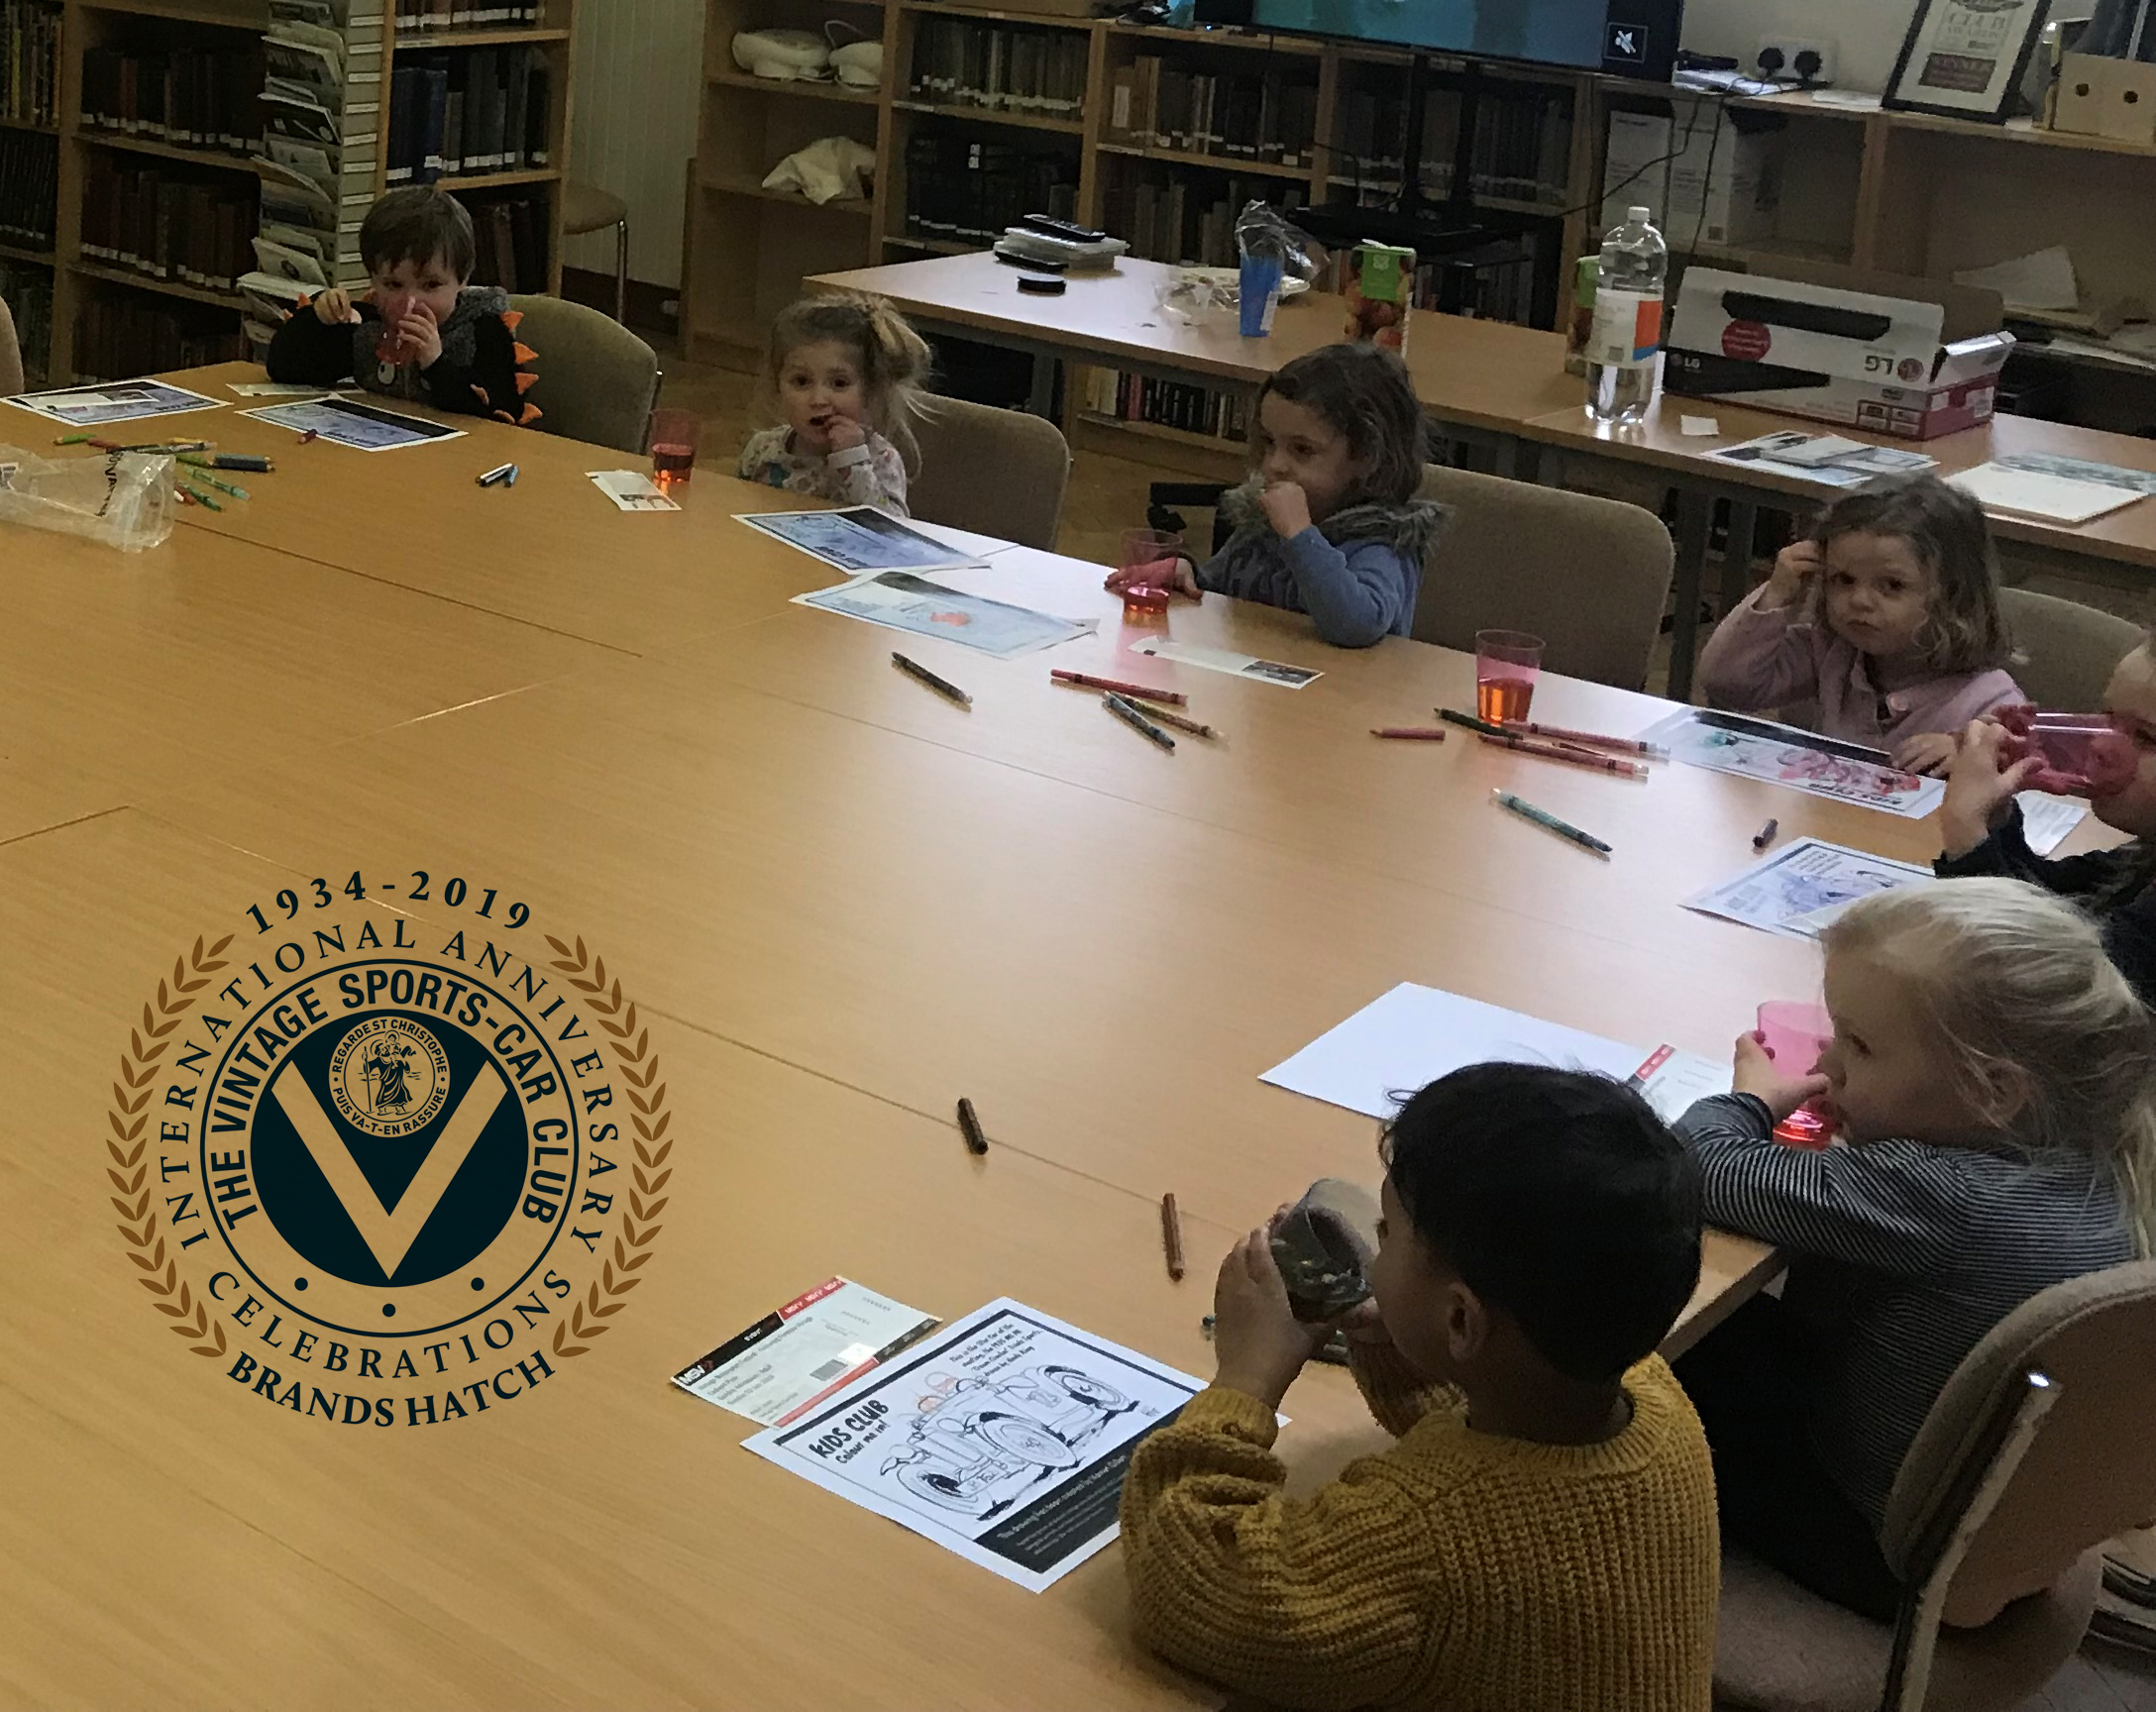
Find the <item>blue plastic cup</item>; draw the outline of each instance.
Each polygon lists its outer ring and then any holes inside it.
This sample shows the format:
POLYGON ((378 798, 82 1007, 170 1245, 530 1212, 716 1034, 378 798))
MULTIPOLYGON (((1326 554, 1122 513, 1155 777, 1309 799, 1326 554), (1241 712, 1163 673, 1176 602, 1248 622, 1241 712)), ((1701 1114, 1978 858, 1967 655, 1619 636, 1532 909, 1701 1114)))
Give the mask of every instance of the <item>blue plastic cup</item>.
POLYGON ((1261 337, 1269 334, 1281 291, 1284 266, 1279 258, 1244 255, 1240 262, 1239 300, 1240 334, 1245 337, 1261 337))

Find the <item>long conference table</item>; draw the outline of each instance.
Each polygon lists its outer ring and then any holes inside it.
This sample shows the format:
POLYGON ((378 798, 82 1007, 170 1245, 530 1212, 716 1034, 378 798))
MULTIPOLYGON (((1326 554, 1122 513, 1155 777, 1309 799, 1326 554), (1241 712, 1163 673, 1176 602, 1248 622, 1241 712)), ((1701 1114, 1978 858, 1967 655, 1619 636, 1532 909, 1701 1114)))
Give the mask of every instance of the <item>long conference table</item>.
MULTIPOLYGON (((1714 504, 1731 503, 1730 539, 1748 541, 1759 509, 1808 512, 1830 495, 1820 486, 1712 455, 1776 431, 1827 426, 1717 400, 1659 398, 1644 424, 1620 428, 1592 422, 1582 409, 1583 382, 1564 373, 1563 335, 1499 322, 1419 311, 1411 322, 1406 362, 1427 416, 1450 436, 1487 450, 1496 473, 1563 485, 1594 463, 1666 482, 1677 495, 1671 692, 1689 695, 1714 504), (1682 433, 1680 416, 1711 417, 1716 431, 1698 437, 1682 433)), ((1179 269, 1127 257, 1107 273, 1073 272, 1062 296, 1020 296, 1017 271, 983 252, 811 276, 809 286, 860 288, 885 295, 924 328, 1022 351, 1034 359, 1033 408, 1046 414, 1055 364, 1089 362, 1174 379, 1251 391, 1284 363, 1341 337, 1344 299, 1318 290, 1280 304, 1270 336, 1245 340, 1232 323, 1175 317, 1162 309, 1158 297, 1179 269)), ((2156 505, 2137 504, 2076 528, 2003 514, 1992 520, 2019 565, 2145 587, 2156 566, 2156 505)), ((2001 415, 1992 422, 1921 445, 1946 477, 2012 454, 2036 454, 2156 472, 2156 440, 2001 415)), ((1742 594, 1750 559, 1732 554, 1725 560, 1724 607, 1742 594)), ((1879 444, 1909 445, 1863 429, 1835 427, 1832 432, 1879 444)))
MULTIPOLYGON (((1218 599, 1173 611, 1172 635, 1323 671, 1300 692, 1136 659, 1098 568, 1016 547, 992 555, 974 586, 1101 624, 1098 634, 1011 664, 931 640, 904 645, 976 697, 964 712, 891 669, 892 634, 790 603, 835 576, 734 518, 798 501, 705 470, 673 514, 619 514, 584 477, 620 455, 474 420, 449 444, 368 457, 225 413, 171 422, 278 463, 222 513, 188 508, 165 544, 139 556, 0 524, 0 1036, 11 1048, 5 1172, 14 1233, 0 1350, 0 1433, 10 1449, 0 1698, 31 1705, 1178 1708, 1220 1699, 1133 1647, 1114 1549, 1035 1596, 738 1449, 751 1425, 673 1388, 668 1374, 833 1273, 950 1319, 1005 1294, 1204 1377, 1213 1265, 1232 1239, 1320 1174, 1377 1177, 1371 1122, 1260 1084, 1258 1075, 1401 981, 1423 982, 1623 1040, 1722 1054, 1762 999, 1814 991, 1814 950, 1681 910, 1678 900, 1748 864, 1761 822, 1922 861, 1933 828, 1679 766, 1639 785, 1455 741, 1386 744, 1367 731, 1471 700, 1471 660, 1396 638, 1362 654, 1329 650, 1293 615, 1218 599), (147 994, 196 936, 250 931, 244 906, 316 877, 421 869, 515 887, 536 931, 586 939, 635 999, 665 1065, 677 1141, 663 1243, 609 1336, 520 1406, 424 1431, 347 1432, 263 1407, 164 1331, 115 1234, 103 1146, 116 1070, 147 994), (1173 684, 1224 736, 1161 753, 1047 674, 1051 663, 1173 684), (1606 864, 1494 808, 1506 786, 1613 842, 1606 864), (1156 1207, 1167 1190, 1183 1204, 1190 1275, 1165 1275, 1156 1207), (972 1158, 951 1123, 959 1095, 976 1102, 993 1148, 972 1158), (477 474, 514 458, 518 485, 479 490, 477 474)), ((1344 1372, 1314 1367, 1290 1395, 1283 1448, 1304 1485, 1380 1441, 1344 1372)), ((1759 1243, 1710 1232, 1701 1286, 1668 1347, 1683 1348, 1774 1273, 1759 1243)), ((1667 704, 1590 684, 1545 679, 1537 716, 1606 730, 1644 728, 1667 704)), ((457 919, 437 903, 399 905, 430 931, 457 919)), ((1 408, 14 439, 42 445, 44 423, 1 408)), ((220 396, 234 366, 174 377, 220 396)))

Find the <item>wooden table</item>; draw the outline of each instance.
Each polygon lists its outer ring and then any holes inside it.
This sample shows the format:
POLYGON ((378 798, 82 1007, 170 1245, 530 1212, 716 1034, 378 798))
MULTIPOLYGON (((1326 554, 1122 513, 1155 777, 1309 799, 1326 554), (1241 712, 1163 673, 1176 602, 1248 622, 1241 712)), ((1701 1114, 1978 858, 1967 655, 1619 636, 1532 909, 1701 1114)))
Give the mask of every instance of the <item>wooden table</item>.
MULTIPOLYGON (((1809 512, 1831 499, 1831 490, 1765 470, 1712 458, 1714 451, 1786 430, 1830 433, 1923 453, 1937 460, 1941 477, 2015 454, 2042 454, 2156 472, 2156 441, 2009 415, 1934 441, 1918 443, 1708 399, 1661 396, 1641 425, 1623 429, 1593 422, 1579 409, 1561 409, 1527 424, 1521 433, 1560 455, 1652 470, 1669 480, 1679 495, 1671 695, 1689 696, 1712 508, 1719 499, 1733 505, 1730 540, 1748 542, 1758 508, 1809 512), (1684 437, 1678 419, 1685 415, 1712 417, 1720 430, 1711 437, 1684 437)), ((2156 569, 2156 506, 2136 503, 2078 528, 2007 516, 1993 516, 1992 529, 2023 561, 2146 587, 2146 572, 2156 569)), ((1749 583, 1749 555, 1740 551, 1727 557, 1723 608, 1742 597, 1749 583)))
MULTIPOLYGON (((1089 361, 1156 377, 1252 391, 1281 365, 1341 338, 1347 305, 1337 294, 1313 291, 1282 302, 1266 339, 1243 339, 1231 323, 1194 325, 1161 312, 1156 294, 1180 269, 1127 257, 1111 271, 1070 273, 1062 296, 1022 295, 1016 282, 1026 275, 982 252, 810 276, 805 285, 864 289, 888 297, 921 328, 1027 353, 1034 361, 1032 410, 1048 416, 1056 362, 1089 361)), ((1581 381, 1563 372, 1563 337, 1506 323, 1423 312, 1412 319, 1406 357, 1424 409, 1456 437, 1491 447, 1501 474, 1531 476, 1520 464, 1522 423, 1581 400, 1581 381)))
MULTIPOLYGON (((908 645, 977 696, 967 714, 891 670, 889 633, 787 604, 821 569, 729 518, 774 496, 705 471, 678 516, 620 516, 583 479, 619 458, 476 421, 468 444, 372 457, 321 445, 290 451, 226 513, 191 512, 163 548, 133 558, 19 529, 0 530, 0 1034, 14 1047, 7 1176, 16 1227, 0 1413, 14 1460, 0 1649, 18 1698, 93 1705, 866 1705, 1002 1710, 1022 1679, 1039 1704, 1141 1709, 1218 1703, 1130 1645, 1117 1552, 1034 1597, 739 1451, 747 1424, 671 1388, 666 1374, 833 1271, 948 1317, 1007 1293, 1201 1375, 1213 1261, 1236 1232, 1320 1173, 1375 1177, 1373 1124, 1261 1085, 1258 1074, 1404 978, 1450 988, 1621 1038, 1722 1052, 1761 997, 1810 990, 1811 951, 1676 909, 1683 893, 1746 862, 1759 821, 1920 857, 1926 828, 1676 768, 1641 787, 1451 743, 1380 744, 1365 729, 1465 697, 1465 661, 1398 638, 1362 654, 1324 649, 1290 616, 1216 599, 1171 614, 1173 634, 1322 668, 1298 693, 1131 657, 1096 568, 1012 549, 971 578, 1015 597, 1109 621, 1099 637, 1007 665, 929 640, 908 645), (196 934, 247 928, 242 906, 316 873, 509 875, 543 929, 587 936, 637 999, 665 1061, 680 1144, 663 1245, 613 1333, 529 1403, 434 1431, 326 1429, 251 1402, 166 1333, 122 1257, 99 1154, 116 1063, 147 992, 196 934), (1178 683, 1226 736, 1161 754, 1046 675, 1053 660, 1178 683), (1604 866, 1489 807, 1492 786, 1512 785, 1618 845, 1604 866), (1169 1188, 1185 1203, 1191 1276, 1172 1284, 1160 1264, 1156 1201, 1169 1188), (975 1098, 995 1146, 975 1161, 949 1123, 956 1095, 975 1098), (513 457, 525 472, 515 491, 473 490, 472 474, 513 457)), ((1377 1439, 1343 1373, 1315 1368, 1292 1392, 1284 1447, 1305 1483, 1377 1439)), ((1683 1347, 1773 1272, 1761 1245, 1712 1232, 1701 1287, 1669 1346, 1683 1347)), ((1646 723, 1661 703, 1552 678, 1537 710, 1589 723, 1646 723)), ((431 931, 455 917, 407 900, 398 910, 431 931)), ((237 447, 258 427, 224 415, 209 432, 237 447)), ((337 908, 390 924, 377 900, 337 908)))

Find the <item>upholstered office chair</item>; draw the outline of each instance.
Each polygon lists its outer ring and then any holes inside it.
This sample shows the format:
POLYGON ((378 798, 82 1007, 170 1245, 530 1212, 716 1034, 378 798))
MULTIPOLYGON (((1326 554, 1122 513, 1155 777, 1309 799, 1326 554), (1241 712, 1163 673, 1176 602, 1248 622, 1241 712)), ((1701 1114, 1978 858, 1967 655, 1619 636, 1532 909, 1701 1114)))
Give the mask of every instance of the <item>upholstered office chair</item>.
POLYGON ((1071 462, 1069 447, 1057 427, 1040 417, 953 398, 935 397, 925 400, 923 417, 914 425, 920 452, 919 469, 909 482, 908 508, 919 520, 955 527, 1045 550, 1053 550, 1071 462))
POLYGON ((2094 710, 2117 663, 2147 638, 2142 627, 2115 615, 2064 598, 2016 588, 2000 589, 2001 611, 2025 660, 2011 667, 2012 675, 2031 700, 2046 708, 2071 711, 2094 710))
POLYGON ((4 299, 0 299, 0 396, 8 396, 24 391, 25 375, 13 317, 4 299))
POLYGON ((1419 640, 1465 651, 1478 630, 1499 628, 1529 631, 1545 639, 1544 665, 1553 672, 1636 691, 1645 686, 1672 577, 1675 550, 1667 528, 1652 513, 1627 503, 1438 466, 1427 467, 1420 496, 1451 506, 1455 516, 1426 567, 1412 635, 1419 640))
POLYGON ((629 245, 628 206, 621 196, 580 180, 567 180, 564 185, 564 234, 574 237, 613 227, 616 234, 616 305, 614 320, 625 327, 629 245))
POLYGON ((1896 1478, 1881 1537, 1886 1556, 1910 1589, 1893 1630, 1823 1602, 1739 1552, 1725 1551, 1715 1679, 1715 1707, 1740 1712, 2005 1712, 2041 1686, 2079 1647, 2095 1603, 2102 1543, 2156 1511, 2156 1265, 2142 1263, 2100 1272, 2044 1291, 2007 1318, 1962 1363, 1928 1416, 1896 1478))
POLYGON ((645 450, 661 374, 655 353, 643 340, 593 308, 547 296, 511 296, 511 307, 524 313, 517 337, 535 352, 536 381, 524 398, 542 412, 536 426, 543 431, 638 456, 645 450))

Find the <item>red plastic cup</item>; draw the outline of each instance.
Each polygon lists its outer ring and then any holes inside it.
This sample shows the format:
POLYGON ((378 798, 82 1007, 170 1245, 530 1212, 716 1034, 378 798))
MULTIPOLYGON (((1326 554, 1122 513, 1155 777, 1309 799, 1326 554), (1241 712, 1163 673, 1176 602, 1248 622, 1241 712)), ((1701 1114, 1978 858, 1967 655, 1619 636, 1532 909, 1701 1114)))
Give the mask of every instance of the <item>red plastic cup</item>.
POLYGON ((694 411, 676 408, 663 408, 653 411, 651 441, 654 481, 662 487, 688 483, 691 479, 698 449, 701 421, 694 411))
MULTIPOLYGON (((1821 1005, 1782 1001, 1763 1003, 1757 1011, 1757 1027, 1762 1041, 1779 1068, 1789 1075, 1803 1075, 1816 1069, 1822 1055, 1834 1038, 1835 1028, 1830 1015, 1821 1005)), ((1831 1139, 1835 1123, 1824 1098, 1808 1102, 1776 1126, 1776 1136, 1787 1143, 1814 1148, 1825 1148, 1831 1139)))
POLYGON ((1475 635, 1477 717, 1492 725, 1528 719, 1545 647, 1543 639, 1526 633, 1487 629, 1475 635))
POLYGON ((1126 619, 1134 622, 1158 623, 1165 615, 1176 579, 1176 564, 1184 549, 1182 536, 1144 528, 1124 531, 1118 568, 1124 572, 1145 572, 1144 580, 1128 584, 1123 592, 1126 619))

